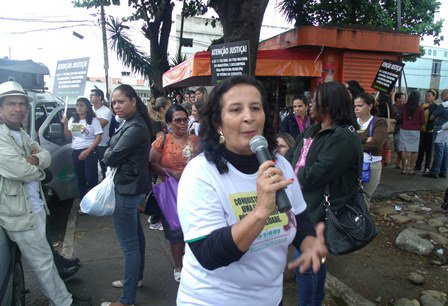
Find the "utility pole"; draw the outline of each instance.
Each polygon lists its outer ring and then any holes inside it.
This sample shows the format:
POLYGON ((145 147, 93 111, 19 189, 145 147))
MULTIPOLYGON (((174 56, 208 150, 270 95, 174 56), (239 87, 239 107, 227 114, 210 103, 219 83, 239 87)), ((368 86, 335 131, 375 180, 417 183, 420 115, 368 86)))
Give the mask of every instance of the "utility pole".
POLYGON ((179 60, 181 57, 181 51, 182 47, 183 33, 184 20, 184 16, 185 2, 186 4, 185 0, 183 0, 183 4, 181 14, 181 25, 179 39, 179 47, 178 52, 179 60))
POLYGON ((397 0, 397 30, 401 30, 401 0, 397 0))
POLYGON ((101 24, 103 43, 104 64, 105 76, 106 90, 106 94, 107 102, 110 103, 109 86, 109 71, 108 73, 109 67, 108 57, 107 40, 106 30, 105 23, 106 25, 105 16, 104 6, 102 3, 100 7, 101 17, 101 24))

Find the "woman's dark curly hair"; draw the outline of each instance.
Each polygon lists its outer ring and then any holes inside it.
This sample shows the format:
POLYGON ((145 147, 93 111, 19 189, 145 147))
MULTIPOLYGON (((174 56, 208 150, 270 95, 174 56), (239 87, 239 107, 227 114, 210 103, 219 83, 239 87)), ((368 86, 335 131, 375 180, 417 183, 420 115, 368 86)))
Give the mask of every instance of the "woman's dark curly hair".
POLYGON ((266 118, 263 131, 263 135, 267 140, 269 149, 273 157, 273 151, 277 146, 273 129, 272 123, 269 119, 270 112, 266 93, 262 84, 251 77, 247 76, 234 76, 224 80, 213 89, 209 95, 207 102, 200 110, 200 134, 202 149, 207 160, 213 162, 216 166, 220 174, 227 173, 228 169, 227 162, 224 158, 224 145, 219 143, 218 127, 222 125, 222 118, 221 116, 223 103, 222 96, 232 88, 237 85, 249 85, 254 87, 258 90, 260 94, 264 112, 266 118))
MULTIPOLYGON (((81 97, 77 99, 77 103, 79 102, 83 103, 86 107, 87 108, 86 119, 87 124, 91 125, 94 117, 96 117, 92 107, 92 105, 88 99, 84 97, 81 97)), ((75 111, 73 122, 79 122, 80 120, 80 115, 76 112, 75 111)))

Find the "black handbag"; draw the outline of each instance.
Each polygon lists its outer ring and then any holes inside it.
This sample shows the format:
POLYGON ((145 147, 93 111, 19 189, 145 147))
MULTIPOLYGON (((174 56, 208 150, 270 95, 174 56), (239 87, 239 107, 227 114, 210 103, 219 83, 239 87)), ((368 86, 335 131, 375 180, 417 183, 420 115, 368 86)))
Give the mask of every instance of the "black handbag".
POLYGON ((367 204, 361 188, 344 207, 337 211, 331 210, 329 186, 327 183, 324 188, 324 201, 325 223, 325 230, 324 234, 327 247, 331 254, 338 255, 348 254, 356 251, 364 247, 372 241, 377 236, 378 232, 371 218, 367 208, 367 204))

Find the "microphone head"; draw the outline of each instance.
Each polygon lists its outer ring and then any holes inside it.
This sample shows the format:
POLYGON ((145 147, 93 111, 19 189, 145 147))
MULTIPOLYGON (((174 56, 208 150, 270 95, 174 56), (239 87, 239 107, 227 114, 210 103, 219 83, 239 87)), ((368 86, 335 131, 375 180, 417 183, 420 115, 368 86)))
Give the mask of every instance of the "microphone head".
POLYGON ((259 150, 265 148, 263 149, 267 149, 268 147, 268 143, 265 137, 261 135, 257 135, 253 137, 252 137, 250 141, 251 152, 255 153, 259 150))

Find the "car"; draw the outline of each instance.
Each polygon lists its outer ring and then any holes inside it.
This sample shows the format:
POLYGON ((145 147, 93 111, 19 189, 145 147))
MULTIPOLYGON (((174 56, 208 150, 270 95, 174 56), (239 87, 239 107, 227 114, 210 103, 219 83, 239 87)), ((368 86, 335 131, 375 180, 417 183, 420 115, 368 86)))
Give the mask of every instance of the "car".
POLYGON ((20 250, 16 244, 10 240, 3 228, 0 226, 0 306, 25 306, 25 293, 26 293, 24 276, 20 250))
POLYGON ((71 155, 71 142, 64 137, 63 131, 63 127, 60 121, 65 111, 68 117, 75 112, 75 105, 68 105, 66 110, 64 102, 50 93, 43 90, 27 90, 27 94, 34 99, 30 103, 28 113, 23 125, 24 130, 36 141, 40 143, 41 147, 49 151, 52 157, 52 162, 46 173, 51 174, 49 179, 45 180, 44 189, 47 199, 55 197, 57 201, 62 201, 73 198, 78 196, 77 182, 71 155))

